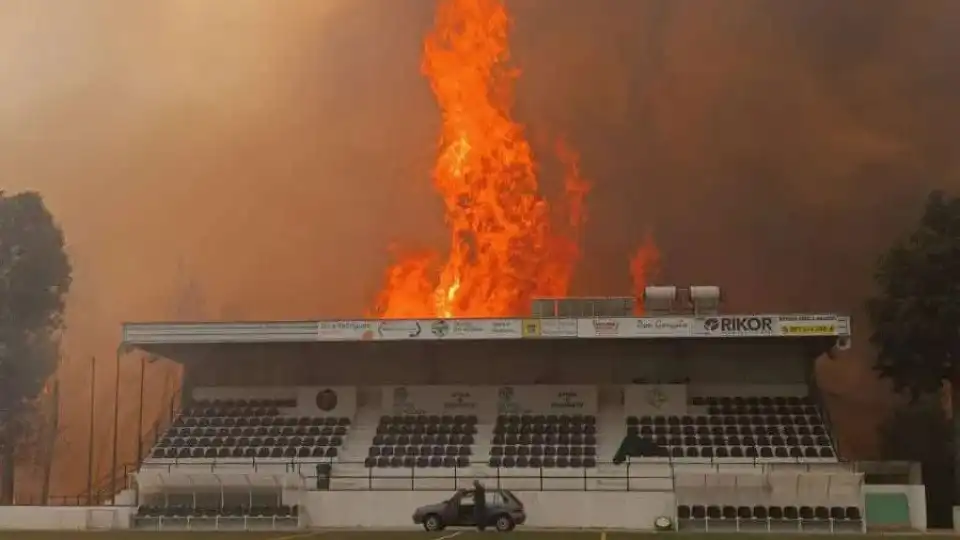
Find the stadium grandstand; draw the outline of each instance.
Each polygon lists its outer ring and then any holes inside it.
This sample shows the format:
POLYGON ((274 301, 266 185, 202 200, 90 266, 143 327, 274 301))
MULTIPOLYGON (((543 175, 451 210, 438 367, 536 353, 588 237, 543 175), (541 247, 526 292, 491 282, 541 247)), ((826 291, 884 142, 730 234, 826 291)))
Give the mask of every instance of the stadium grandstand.
POLYGON ((183 366, 182 402, 117 496, 135 503, 131 526, 143 529, 295 529, 325 527, 411 527, 414 508, 443 499, 478 480, 488 487, 512 490, 526 506, 527 525, 537 527, 653 529, 661 526, 692 531, 789 531, 864 532, 864 476, 840 458, 811 371, 815 358, 850 344, 850 319, 832 314, 721 314, 717 287, 649 287, 642 300, 644 317, 634 317, 633 298, 536 300, 530 317, 509 319, 342 320, 250 323, 129 323, 122 329, 125 347, 177 361, 183 366))

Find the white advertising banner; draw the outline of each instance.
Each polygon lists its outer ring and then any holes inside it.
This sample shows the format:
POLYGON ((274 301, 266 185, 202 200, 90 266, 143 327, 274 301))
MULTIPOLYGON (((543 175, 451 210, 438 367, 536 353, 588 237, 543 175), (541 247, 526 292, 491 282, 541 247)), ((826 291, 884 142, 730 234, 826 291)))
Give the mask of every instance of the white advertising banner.
POLYGON ((326 321, 320 321, 318 327, 318 341, 362 341, 374 339, 375 331, 375 322, 366 320, 330 320, 326 321))
POLYGON ((694 323, 694 319, 689 317, 646 317, 642 318, 624 317, 622 318, 609 318, 579 319, 578 324, 578 336, 585 338, 679 338, 691 336, 694 323))
POLYGON ((569 338, 578 336, 578 323, 576 319, 562 318, 556 319, 528 319, 523 321, 522 326, 522 334, 524 338, 569 338))
POLYGON ((661 415, 687 415, 687 386, 682 384, 665 384, 663 385, 632 385, 624 386, 624 411, 626 415, 640 416, 647 415, 654 416, 661 415))
POLYGON ((618 318, 597 318, 593 319, 578 319, 578 337, 593 338, 597 337, 610 338, 621 337, 621 324, 628 319, 618 318))
POLYGON ((382 388, 382 406, 383 414, 411 415, 430 414, 444 414, 489 415, 493 414, 496 401, 496 392, 494 387, 459 386, 390 386, 382 388))
POLYGON ((597 414, 597 388, 593 386, 582 385, 568 386, 539 386, 503 386, 496 389, 497 401, 497 413, 505 414, 597 414))
POLYGON ((695 324, 694 333, 703 336, 726 337, 730 336, 743 337, 750 337, 773 336, 779 334, 779 317, 770 315, 749 315, 745 316, 720 316, 697 319, 695 324))
POLYGON ((420 320, 386 320, 374 322, 372 326, 374 339, 383 340, 469 340, 514 339, 522 337, 522 321, 518 319, 422 319, 420 320))

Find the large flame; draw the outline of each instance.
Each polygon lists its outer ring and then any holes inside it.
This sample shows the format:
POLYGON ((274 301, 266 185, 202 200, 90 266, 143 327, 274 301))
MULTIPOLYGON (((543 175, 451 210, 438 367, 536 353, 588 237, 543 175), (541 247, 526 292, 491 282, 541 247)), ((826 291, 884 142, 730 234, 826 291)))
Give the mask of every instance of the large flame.
POLYGON ((443 115, 438 157, 432 174, 435 186, 445 203, 445 218, 452 236, 446 261, 431 253, 409 254, 388 270, 386 287, 378 298, 377 315, 386 318, 415 317, 484 317, 517 315, 528 311, 532 297, 566 295, 578 256, 578 232, 584 218, 583 200, 589 188, 579 174, 578 155, 564 144, 558 145, 558 155, 565 168, 565 204, 553 211, 540 193, 534 154, 521 126, 511 116, 512 89, 519 72, 508 67, 508 14, 501 0, 440 0, 433 30, 424 43, 423 67, 443 115), (566 219, 558 219, 557 211, 563 211, 566 219))
MULTIPOLYGON (((561 297, 567 295, 579 254, 579 234, 585 218, 585 199, 590 187, 580 174, 579 155, 561 140, 555 151, 565 171, 563 201, 552 208, 540 193, 535 158, 522 126, 511 115, 512 89, 520 71, 509 68, 508 15, 502 0, 439 0, 434 29, 424 43, 423 67, 443 115, 439 153, 433 172, 434 185, 445 203, 445 218, 452 238, 446 260, 434 253, 407 253, 387 271, 386 285, 378 298, 375 316, 386 318, 449 317, 500 317, 526 314, 534 297, 561 297)), ((660 258, 650 236, 631 263, 635 290, 642 292, 660 258)))

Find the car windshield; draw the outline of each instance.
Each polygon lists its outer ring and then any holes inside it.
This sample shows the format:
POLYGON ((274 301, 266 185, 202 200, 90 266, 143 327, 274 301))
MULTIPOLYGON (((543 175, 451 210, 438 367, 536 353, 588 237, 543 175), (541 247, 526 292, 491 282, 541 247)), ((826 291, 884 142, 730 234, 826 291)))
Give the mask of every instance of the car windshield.
POLYGON ((522 507, 523 507, 522 503, 519 500, 511 491, 507 490, 500 490, 506 500, 514 503, 522 507))

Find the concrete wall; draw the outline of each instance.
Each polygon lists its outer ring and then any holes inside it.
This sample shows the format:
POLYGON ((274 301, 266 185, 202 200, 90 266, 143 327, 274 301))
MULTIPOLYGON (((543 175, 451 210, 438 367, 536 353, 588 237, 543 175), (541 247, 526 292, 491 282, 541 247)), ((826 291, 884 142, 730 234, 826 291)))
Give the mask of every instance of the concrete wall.
POLYGON ((92 530, 123 529, 130 528, 131 517, 135 510, 133 507, 60 507, 38 506, 9 506, 0 508, 0 529, 11 530, 92 530))
MULTIPOLYGON (((652 529, 654 521, 658 516, 675 516, 675 500, 672 493, 660 492, 514 492, 524 504, 528 516, 527 527, 573 528, 652 529)), ((412 514, 417 507, 438 502, 450 496, 450 492, 311 492, 306 494, 306 519, 309 527, 354 528, 384 528, 413 527, 412 514)))

